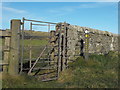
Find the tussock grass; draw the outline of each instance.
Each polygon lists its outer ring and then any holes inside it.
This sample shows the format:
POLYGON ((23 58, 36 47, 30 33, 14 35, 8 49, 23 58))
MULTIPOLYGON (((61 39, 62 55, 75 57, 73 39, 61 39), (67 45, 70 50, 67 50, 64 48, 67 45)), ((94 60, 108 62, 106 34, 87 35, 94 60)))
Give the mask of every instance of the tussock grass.
POLYGON ((76 87, 77 84, 77 87, 82 88, 116 88, 118 85, 118 57, 117 55, 119 54, 112 52, 111 52, 107 55, 91 55, 89 60, 87 61, 86 61, 81 57, 78 58, 76 62, 72 64, 71 62, 70 66, 72 66, 68 69, 72 69, 72 73, 70 74, 73 74, 73 80, 71 81, 72 85, 76 87))

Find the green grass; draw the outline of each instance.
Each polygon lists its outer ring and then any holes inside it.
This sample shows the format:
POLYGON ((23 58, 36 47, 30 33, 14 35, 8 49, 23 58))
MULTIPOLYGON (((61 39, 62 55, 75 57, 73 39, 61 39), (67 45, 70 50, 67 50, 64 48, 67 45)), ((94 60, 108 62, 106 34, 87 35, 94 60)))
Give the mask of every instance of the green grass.
POLYGON ((6 88, 40 88, 114 88, 118 87, 118 54, 113 52, 111 52, 107 55, 91 55, 88 61, 86 61, 81 57, 77 58, 76 62, 72 63, 69 63, 69 65, 70 67, 63 72, 61 72, 60 77, 57 81, 45 82, 41 82, 33 77, 28 76, 26 75, 22 75, 17 77, 13 77, 8 75, 7 76, 3 78, 3 87, 6 88))
MULTIPOLYGON (((106 56, 102 55, 92 55, 90 59, 87 61, 83 60, 85 59, 79 58, 76 60, 78 61, 73 64, 71 64, 72 74, 73 72, 72 80, 67 82, 66 83, 70 82, 72 86, 78 87, 81 88, 114 88, 118 86, 118 57, 114 57, 109 54, 109 55, 106 56)), ((68 86, 69 88, 69 85, 68 86)))
MULTIPOLYGON (((32 51, 32 58, 37 58, 42 51, 47 44, 48 46, 48 40, 42 40, 32 39, 34 40, 25 39, 24 42, 24 58, 29 58, 29 52, 30 48, 29 47, 31 43, 32 49, 31 48, 32 51), (36 46, 38 47, 35 47, 36 46)), ((21 49, 20 48, 20 50, 21 50, 21 49)))
POLYGON ((23 31, 27 34, 29 34, 35 36, 48 36, 48 32, 35 31, 30 32, 29 30, 28 30, 23 31))
POLYGON ((48 41, 49 40, 42 40, 32 39, 34 40, 25 39, 24 42, 24 46, 29 46, 31 44, 33 46, 42 46, 47 45, 48 41))

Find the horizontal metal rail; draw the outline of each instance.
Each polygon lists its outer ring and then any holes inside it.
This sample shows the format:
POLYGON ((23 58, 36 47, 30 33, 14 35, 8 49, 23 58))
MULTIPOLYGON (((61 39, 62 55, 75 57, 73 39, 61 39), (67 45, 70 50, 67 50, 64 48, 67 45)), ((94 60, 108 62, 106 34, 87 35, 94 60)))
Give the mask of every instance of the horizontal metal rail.
POLYGON ((42 23, 54 24, 58 24, 57 23, 49 22, 39 21, 35 20, 31 20, 23 18, 25 21, 29 21, 42 23))
MULTIPOLYGON (((32 71, 39 70, 39 69, 46 70, 46 69, 49 70, 47 69, 52 70, 57 69, 54 67, 39 67, 37 68, 33 68, 32 71)), ((25 70, 30 70, 30 68, 24 68, 26 69, 22 69, 25 70)))
POLYGON ((42 76, 51 74, 56 73, 55 69, 54 71, 52 71, 45 73, 39 74, 35 76, 37 76, 41 75, 42 76))
MULTIPOLYGON (((48 58, 41 58, 38 60, 48 60, 48 58)), ((34 60, 33 61, 37 59, 38 58, 33 58, 30 60, 34 60)), ((29 57, 28 59, 24 59, 25 61, 29 60, 29 57)))
POLYGON ((32 22, 32 25, 44 26, 54 26, 56 25, 51 25, 39 24, 33 24, 32 22))
MULTIPOLYGON (((44 48, 44 46, 32 45, 34 46, 30 46, 33 48, 44 48)), ((52 46, 50 46, 45 48, 49 49, 52 49, 54 47, 52 46)), ((23 47, 28 48, 30 48, 28 46, 30 45, 26 45, 23 47)))
POLYGON ((40 61, 37 63, 50 63, 48 62, 54 63, 58 63, 55 61, 40 61))
POLYGON ((44 37, 42 38, 47 37, 49 36, 41 36, 29 35, 24 35, 24 37, 39 37, 41 38, 44 37))

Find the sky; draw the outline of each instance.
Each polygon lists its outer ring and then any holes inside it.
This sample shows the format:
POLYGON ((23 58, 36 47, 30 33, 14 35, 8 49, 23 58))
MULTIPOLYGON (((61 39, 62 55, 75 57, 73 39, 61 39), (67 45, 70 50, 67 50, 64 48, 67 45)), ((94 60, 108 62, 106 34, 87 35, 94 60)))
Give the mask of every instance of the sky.
MULTIPOLYGON (((55 22, 55 23, 67 21, 65 22, 75 25, 83 26, 84 27, 88 27, 105 31, 108 31, 114 33, 118 33, 118 3, 116 2, 3 2, 2 5, 2 26, 0 26, 0 28, 5 29, 10 28, 10 20, 13 19, 22 19, 22 17, 29 19, 44 21, 55 22)), ((34 26, 33 29, 39 30, 43 30, 43 31, 47 29, 47 27, 34 26)), ((29 24, 30 23, 26 22, 25 29, 29 29, 29 24)), ((54 29, 52 26, 51 29, 54 29)))

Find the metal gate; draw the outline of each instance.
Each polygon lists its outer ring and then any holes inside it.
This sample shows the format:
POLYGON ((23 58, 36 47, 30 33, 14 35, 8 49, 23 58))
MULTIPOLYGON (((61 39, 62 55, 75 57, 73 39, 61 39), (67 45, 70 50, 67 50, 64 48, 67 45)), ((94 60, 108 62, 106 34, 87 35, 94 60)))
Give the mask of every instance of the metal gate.
POLYGON ((52 45, 51 44, 50 37, 51 39, 50 34, 51 31, 52 33, 51 26, 54 27, 56 26, 56 23, 40 21, 25 19, 24 17, 22 21, 21 39, 20 43, 21 47, 20 51, 21 56, 20 63, 20 71, 21 73, 24 72, 28 73, 30 75, 38 76, 40 80, 45 81, 57 79, 58 74, 58 70, 57 65, 58 67, 57 61, 51 59, 51 52, 53 49, 52 45), (46 30, 43 32, 35 30, 33 30, 33 26, 46 27, 47 27, 48 30, 46 30), (27 28, 25 25, 27 21, 27 28), (28 28, 29 25, 29 29, 25 29, 28 28))

